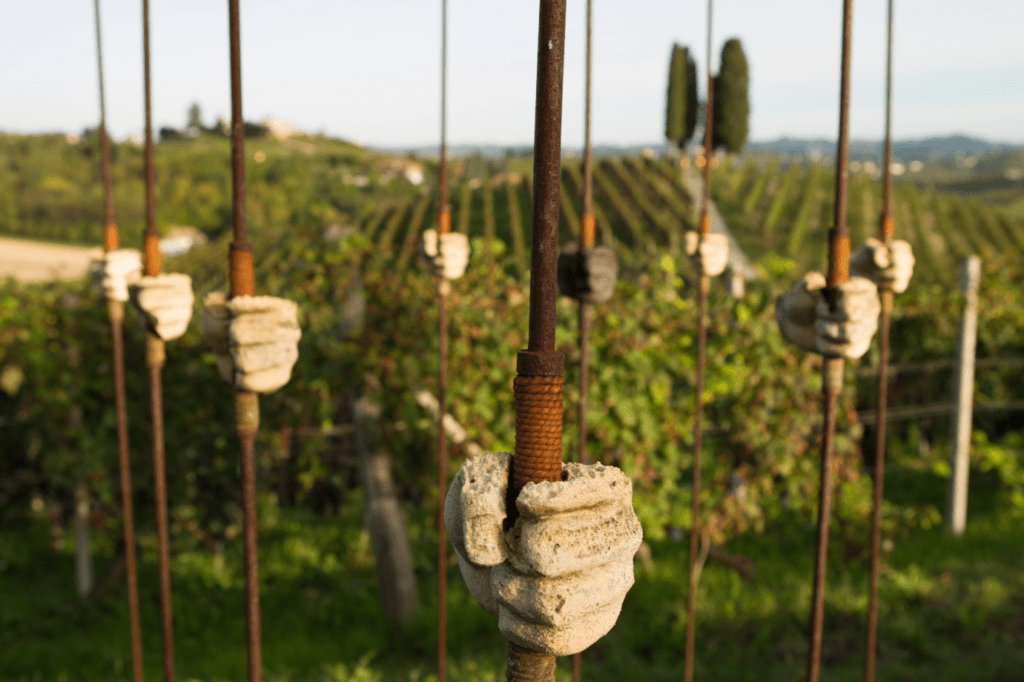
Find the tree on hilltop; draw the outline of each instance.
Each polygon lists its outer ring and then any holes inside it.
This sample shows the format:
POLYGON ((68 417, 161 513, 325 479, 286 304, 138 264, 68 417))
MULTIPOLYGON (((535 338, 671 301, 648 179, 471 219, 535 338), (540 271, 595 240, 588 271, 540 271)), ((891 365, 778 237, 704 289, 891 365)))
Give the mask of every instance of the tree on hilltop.
POLYGON ((714 78, 714 105, 712 111, 712 149, 725 149, 729 154, 741 151, 745 144, 749 130, 749 82, 748 65, 739 39, 732 38, 724 44, 721 54, 719 74, 714 78))
POLYGON ((689 141, 693 136, 697 126, 699 114, 702 108, 698 96, 698 81, 696 65, 692 57, 687 54, 686 69, 686 99, 685 122, 685 141, 689 141))

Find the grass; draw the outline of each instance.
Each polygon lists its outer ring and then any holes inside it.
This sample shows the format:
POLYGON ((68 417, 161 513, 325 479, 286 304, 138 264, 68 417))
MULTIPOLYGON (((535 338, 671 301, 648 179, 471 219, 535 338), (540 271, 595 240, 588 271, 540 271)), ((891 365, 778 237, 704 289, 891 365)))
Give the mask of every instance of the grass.
MULTIPOLYGON (((352 493, 338 518, 322 520, 303 510, 280 511, 266 502, 261 508, 261 602, 265 679, 269 682, 434 681, 434 536, 428 507, 408 509, 422 607, 416 622, 405 632, 393 629, 381 615, 370 540, 362 525, 361 496, 352 493)), ((950 538, 942 528, 918 529, 900 537, 887 555, 881 585, 879 681, 1020 681, 1024 660, 1024 543, 1020 543, 1019 521, 1002 512, 992 479, 976 475, 972 491, 972 516, 964 539, 950 538)), ((0 679, 13 682, 130 680, 131 664, 123 577, 114 581, 106 594, 81 601, 74 593, 72 548, 53 550, 48 524, 38 519, 15 525, 0 535, 0 679)), ((757 561, 757 576, 748 582, 724 567, 710 563, 703 573, 698 600, 696 679, 734 682, 802 679, 805 662, 814 530, 808 519, 776 518, 762 534, 735 538, 727 548, 757 561)), ((585 680, 615 680, 638 674, 653 682, 682 679, 685 630, 687 543, 652 543, 653 564, 649 572, 637 563, 637 580, 615 629, 583 656, 585 680)), ((206 552, 176 548, 173 561, 177 679, 211 682, 245 680, 246 661, 240 538, 229 544, 221 571, 206 552)), ((864 547, 832 537, 823 650, 824 678, 840 682, 862 679, 867 576, 864 547)), ((449 571, 449 679, 482 682, 503 679, 504 645, 493 620, 470 600, 453 565, 449 571)), ((146 679, 163 679, 153 534, 140 535, 140 594, 146 679)), ((929 472, 895 470, 888 483, 894 498, 939 499, 946 480, 929 472)), ((113 528, 96 536, 98 582, 101 586, 113 558, 113 528)), ((568 662, 560 665, 559 681, 568 680, 568 662)))

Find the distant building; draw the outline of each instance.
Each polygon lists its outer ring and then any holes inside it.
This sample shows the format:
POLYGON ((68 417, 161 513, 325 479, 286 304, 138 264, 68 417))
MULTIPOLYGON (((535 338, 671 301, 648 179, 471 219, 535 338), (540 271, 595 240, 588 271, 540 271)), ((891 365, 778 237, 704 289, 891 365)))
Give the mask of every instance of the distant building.
POLYGON ((208 240, 205 234, 191 226, 176 226, 169 229, 165 236, 159 240, 159 250, 162 255, 169 256, 179 255, 187 252, 194 246, 198 244, 205 244, 208 240))
POLYGON ((265 118, 261 123, 267 130, 269 136, 279 140, 287 139, 299 133, 290 123, 282 120, 270 118, 265 118))

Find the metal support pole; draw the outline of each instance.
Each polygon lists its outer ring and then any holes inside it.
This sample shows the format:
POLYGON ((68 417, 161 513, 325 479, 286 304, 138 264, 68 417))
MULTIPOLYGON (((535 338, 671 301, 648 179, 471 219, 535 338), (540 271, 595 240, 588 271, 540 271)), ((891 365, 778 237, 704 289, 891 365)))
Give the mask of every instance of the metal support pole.
MULTIPOLYGON (((562 94, 566 0, 540 0, 534 153, 534 198, 532 220, 531 280, 528 349, 519 352, 517 358, 517 376, 514 381, 516 412, 516 437, 509 505, 509 523, 514 523, 518 515, 514 501, 527 482, 558 481, 561 477, 562 422, 564 375, 564 355, 555 351, 560 170, 562 94)), ((509 682, 554 682, 555 656, 528 650, 509 642, 506 678, 509 682)))
MULTIPOLYGON (((807 675, 808 682, 819 682, 827 561, 828 534, 832 497, 832 461, 838 399, 843 384, 844 358, 825 358, 823 365, 824 431, 822 438, 820 484, 814 580, 811 615, 811 636, 808 656, 807 675)), ((829 264, 825 294, 827 300, 831 299, 836 286, 849 280, 850 231, 846 222, 849 142, 848 130, 850 57, 852 29, 852 0, 844 0, 839 135, 836 159, 836 176, 833 224, 829 234, 829 264)))
MULTIPOLYGON (((166 358, 164 341, 150 329, 146 337, 146 361, 149 372, 154 480, 154 493, 155 513, 158 541, 158 564, 164 672, 166 682, 174 682, 174 661, 173 624, 169 560, 169 533, 168 529, 161 373, 166 358)), ((149 0, 143 0, 144 95, 145 99, 145 152, 144 156, 146 223, 143 241, 146 276, 160 275, 159 235, 155 222, 155 186, 154 149, 152 131, 149 20, 149 0)))
MULTIPOLYGON (((131 643, 134 682, 143 682, 143 669, 133 514, 124 368, 123 337, 124 306, 120 301, 108 300, 107 307, 111 333, 114 388, 117 419, 117 433, 121 496, 131 643)), ((99 0, 94 0, 96 31, 100 110, 100 122, 99 129, 104 200, 104 252, 119 248, 119 236, 114 216, 109 142, 106 129, 104 78, 99 0)))
MULTIPOLYGON (((444 419, 446 412, 446 392, 448 343, 447 296, 450 284, 442 277, 438 283, 439 353, 438 414, 438 504, 436 518, 438 532, 437 563, 437 586, 438 606, 437 629, 438 634, 437 655, 438 682, 446 682, 447 631, 446 624, 446 592, 447 584, 446 529, 444 523, 444 505, 447 486, 447 446, 444 419)), ((448 184, 446 134, 447 40, 447 0, 442 0, 441 79, 441 138, 440 151, 438 233, 443 234, 450 232, 450 210, 448 204, 448 184)))
MULTIPOLYGON (((882 282, 879 288, 881 310, 879 324, 879 355, 878 402, 877 409, 873 512, 872 517, 872 538, 865 668, 865 682, 874 682, 877 642, 877 599, 881 544, 881 508, 884 494, 885 450, 886 443, 889 345, 890 324, 894 293, 888 282, 882 282)), ((879 236, 887 248, 891 246, 894 230, 891 208, 892 185, 891 166, 892 149, 891 136, 893 2, 888 0, 888 11, 885 137, 883 155, 883 208, 880 218, 879 236)))
MULTIPOLYGON (((585 105, 583 172, 584 181, 583 186, 581 236, 580 249, 581 253, 593 247, 595 242, 595 222, 592 203, 593 168, 591 136, 592 52, 593 35, 592 24, 592 0, 587 0, 586 7, 585 105)), ((589 334, 592 310, 590 304, 580 301, 578 310, 580 355, 580 396, 578 408, 578 462, 589 463, 591 459, 586 452, 587 432, 586 419, 589 378, 589 334)), ((571 658, 573 682, 581 682, 581 653, 576 653, 571 658)))
MULTIPOLYGON (((261 682, 262 676, 260 611, 259 606, 257 517, 256 502, 255 442, 259 426, 259 402, 257 393, 236 389, 234 398, 236 429, 240 443, 243 520, 248 666, 248 682, 261 682)), ((229 257, 231 297, 255 294, 252 247, 247 237, 245 200, 246 194, 244 151, 244 122, 242 111, 239 5, 239 0, 228 0, 229 17, 232 120, 233 237, 229 257)))
MULTIPOLYGON (((710 278, 703 270, 698 246, 696 261, 699 272, 697 284, 697 307, 698 321, 695 395, 694 452, 692 480, 691 525, 688 566, 687 617, 684 682, 692 682, 694 674, 695 644, 695 607, 697 587, 696 563, 699 550, 702 436, 703 397, 707 327, 706 314, 707 296, 710 285, 710 278)), ((701 242, 710 230, 710 174, 713 120, 713 102, 714 80, 711 69, 712 57, 712 0, 708 0, 707 13, 707 99, 705 117, 705 158, 700 237, 701 242)))

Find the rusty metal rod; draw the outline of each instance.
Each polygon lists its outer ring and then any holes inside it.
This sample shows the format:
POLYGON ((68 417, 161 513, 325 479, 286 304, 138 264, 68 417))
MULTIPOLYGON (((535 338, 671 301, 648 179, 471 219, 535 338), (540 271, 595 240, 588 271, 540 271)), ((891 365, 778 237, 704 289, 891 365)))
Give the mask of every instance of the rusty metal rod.
MULTIPOLYGON (((120 301, 108 300, 107 307, 111 333, 114 389, 117 420, 118 453, 125 551, 126 579, 129 607, 129 619, 134 682, 143 682, 143 669, 133 514, 124 368, 123 335, 124 306, 120 301)), ((105 96, 99 0, 94 0, 98 69, 100 112, 99 130, 104 199, 104 251, 108 252, 119 247, 118 231, 114 219, 109 141, 106 130, 105 96)))
MULTIPOLYGON (((564 373, 564 355, 555 351, 559 201, 560 191, 562 94, 566 6, 565 0, 540 0, 534 146, 534 201, 532 215, 531 279, 528 349, 517 353, 517 378, 513 384, 516 401, 516 439, 509 499, 509 523, 514 523, 518 514, 514 502, 526 482, 556 481, 561 479, 562 424, 564 373)), ((509 641, 506 679, 510 682, 554 682, 555 656, 527 650, 509 641)))
MULTIPOLYGON (((703 272, 698 245, 696 257, 699 273, 697 284, 697 311, 698 319, 695 393, 694 456, 692 480, 691 521, 688 568, 687 619, 684 678, 684 682, 693 682, 695 655, 695 612, 697 585, 696 565, 699 548, 702 439, 703 396, 707 328, 706 309, 710 278, 703 272)), ((705 156, 700 239, 710 232, 710 170, 712 154, 713 102, 714 80, 711 69, 712 57, 712 0, 708 0, 707 13, 707 99, 705 115, 705 156)))
MULTIPOLYGON (((438 531, 437 564, 437 587, 438 605, 437 628, 438 637, 437 650, 437 664, 438 682, 446 682, 447 634, 446 601, 447 582, 446 529, 444 523, 444 504, 446 496, 448 452, 445 429, 448 340, 447 302, 448 282, 443 278, 438 281, 439 353, 438 414, 438 503, 436 519, 438 531)), ((446 135, 447 43, 447 0, 442 0, 441 73, 441 139, 440 146, 438 234, 447 234, 450 229, 450 210, 448 206, 448 177, 446 135)))
MULTIPOLYGON (((890 320, 893 306, 894 291, 885 281, 880 289, 881 310, 879 324, 879 366, 875 461, 871 559, 867 631, 866 636, 865 682, 873 682, 875 677, 877 643, 878 587, 881 544, 881 509, 884 492, 885 455, 886 441, 890 320)), ((889 0, 887 4, 887 52, 885 137, 883 153, 883 208, 880 218, 879 236, 887 248, 891 246, 894 230, 891 208, 892 183, 891 168, 892 145, 891 136, 893 1, 889 0)))
MULTIPOLYGON (((163 340, 149 329, 146 338, 146 362, 149 372, 154 482, 154 498, 158 545, 158 563, 163 661, 166 682, 174 682, 174 655, 167 506, 161 372, 165 361, 165 348, 163 340)), ((146 221, 143 242, 146 276, 160 275, 159 235, 155 221, 155 178, 153 137, 152 133, 149 4, 148 0, 142 0, 145 121, 145 153, 144 158, 146 221)))
MULTIPOLYGON (((828 536, 832 497, 832 461, 838 399, 843 384, 844 358, 825 358, 823 366, 824 431, 822 441, 819 502, 814 580, 811 614, 811 637, 808 655, 807 674, 808 682, 819 682, 826 580, 828 536)), ((844 0, 840 97, 840 116, 837 154, 833 224, 829 234, 829 264, 825 296, 830 299, 837 286, 848 280, 849 272, 850 236, 846 220, 847 202, 849 140, 848 133, 849 95, 852 25, 852 0, 844 0)))
MULTIPOLYGON (((591 136, 592 66, 593 21, 592 0, 587 0, 586 7, 585 95, 583 174, 582 219, 580 249, 581 253, 593 247, 595 242, 595 224, 592 193, 593 179, 593 166, 591 136)), ((580 396, 578 408, 578 462, 589 464, 591 460, 586 451, 587 437, 586 413, 587 409, 587 394, 589 382, 589 336, 592 308, 587 302, 580 301, 578 310, 580 357, 580 396)), ((581 682, 581 653, 576 653, 571 658, 573 682, 581 682)))
MULTIPOLYGON (((259 602, 255 443, 259 425, 259 402, 257 393, 236 389, 234 398, 236 429, 240 444, 243 520, 248 676, 249 682, 260 682, 262 678, 261 633, 259 602)), ((229 20, 232 117, 233 240, 230 247, 229 263, 231 297, 255 294, 252 247, 247 237, 246 222, 246 195, 244 149, 244 121, 242 111, 239 0, 228 0, 229 20)))

